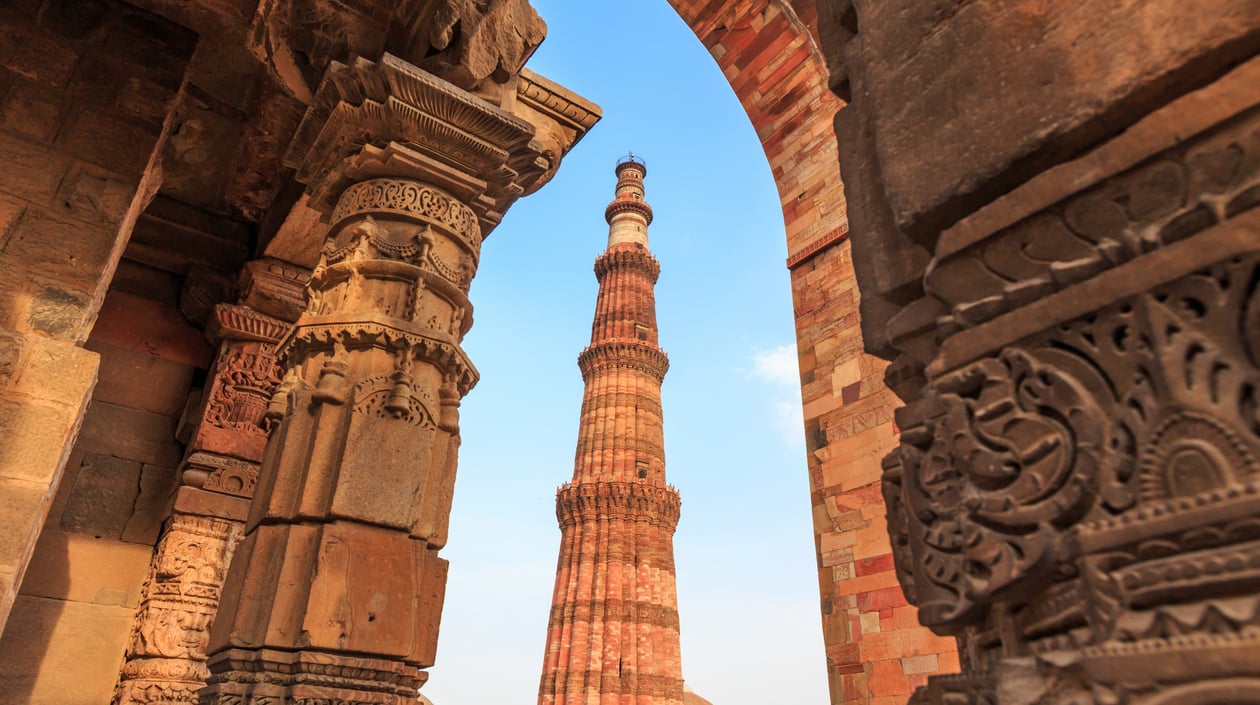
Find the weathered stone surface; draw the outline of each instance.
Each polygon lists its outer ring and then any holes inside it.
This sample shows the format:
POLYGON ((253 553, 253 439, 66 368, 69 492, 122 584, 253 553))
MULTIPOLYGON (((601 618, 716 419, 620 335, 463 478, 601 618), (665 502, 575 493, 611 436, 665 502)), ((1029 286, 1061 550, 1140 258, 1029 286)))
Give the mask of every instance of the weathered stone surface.
POLYGON ((0 689, 10 701, 32 705, 101 705, 103 694, 107 697, 118 677, 118 655, 125 646, 127 630, 135 608, 130 607, 65 601, 22 595, 14 607, 0 642, 0 689))
POLYGON ((487 3, 476 3, 465 0, 443 0, 431 4, 431 14, 426 22, 422 42, 416 42, 411 55, 417 65, 462 89, 497 97, 497 92, 486 83, 501 84, 509 77, 515 77, 546 35, 546 26, 527 0, 493 0, 487 3))
POLYGON ((0 436, 0 528, 0 569, 6 581, 0 583, 0 621, 6 618, 14 600, 75 438, 96 377, 98 361, 97 355, 65 343, 36 336, 8 332, 0 336, 0 422, 5 430, 0 436))
POLYGON ((1011 4, 998 1, 921 3, 854 0, 860 41, 847 43, 845 57, 849 74, 862 70, 868 98, 852 107, 870 114, 889 201, 898 226, 925 235, 948 224, 1021 181, 1109 135, 1180 94, 1207 83, 1260 47, 1260 9, 1253 0, 1221 1, 1208 10, 1173 1, 1112 3, 1082 12, 1073 0, 1011 4))
POLYGON ((85 348, 101 355, 101 377, 92 395, 95 400, 172 417, 179 416, 187 402, 187 394, 196 368, 191 365, 169 360, 154 354, 121 347, 92 338, 85 344, 85 348))
POLYGON ((112 291, 101 307, 97 321, 92 331, 94 341, 153 355, 188 366, 204 369, 208 367, 213 353, 200 330, 188 323, 174 306, 122 292, 112 291))
POLYGON ((75 602, 111 605, 133 608, 138 604, 140 589, 149 566, 152 550, 150 546, 99 539, 79 533, 72 533, 49 527, 42 532, 22 585, 23 595, 75 602))
POLYGON ((142 463, 136 461, 89 453, 85 455, 73 486, 69 488, 69 497, 61 516, 60 527, 64 530, 102 538, 119 539, 136 503, 142 463))
POLYGON ((138 462, 172 467, 179 462, 181 451, 175 440, 175 419, 170 417, 105 402, 94 401, 84 421, 79 441, 80 448, 86 452, 103 454, 138 462))

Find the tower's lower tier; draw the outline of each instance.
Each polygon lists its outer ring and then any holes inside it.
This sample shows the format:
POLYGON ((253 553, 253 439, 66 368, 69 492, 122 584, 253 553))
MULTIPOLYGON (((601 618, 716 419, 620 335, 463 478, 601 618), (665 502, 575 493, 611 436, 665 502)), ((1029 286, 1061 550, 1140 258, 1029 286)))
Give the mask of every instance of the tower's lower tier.
POLYGON ((563 486, 557 495, 557 515, 563 532, 539 698, 540 705, 680 705, 683 697, 678 618, 672 539, 679 515, 679 494, 671 487, 621 482, 597 482, 563 486))

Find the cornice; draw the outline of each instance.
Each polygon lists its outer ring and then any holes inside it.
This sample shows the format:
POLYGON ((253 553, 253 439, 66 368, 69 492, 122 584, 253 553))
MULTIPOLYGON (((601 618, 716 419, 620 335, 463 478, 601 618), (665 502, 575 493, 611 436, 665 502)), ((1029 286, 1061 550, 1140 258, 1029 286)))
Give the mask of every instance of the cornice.
POLYGON ((626 197, 618 197, 607 205, 605 211, 605 220, 610 224, 615 216, 624 213, 629 212, 638 214, 646 220, 646 224, 650 225, 653 219, 653 211, 649 204, 642 200, 626 197))
POLYGON ((579 137, 589 130, 603 116, 598 105, 528 69, 522 69, 519 76, 517 92, 517 99, 545 116, 578 133, 579 137))
POLYGON ((589 346, 580 353, 578 361, 584 381, 589 382, 590 376, 597 370, 613 368, 630 368, 649 373, 658 383, 662 381, 669 368, 668 356, 658 348, 637 340, 623 339, 612 339, 589 346))
POLYGON ((645 248, 641 246, 624 246, 614 245, 595 259, 594 270, 598 280, 602 281, 604 276, 610 271, 618 269, 625 269, 640 272, 649 278, 654 285, 660 276, 660 262, 645 248))
POLYGON ((286 322, 258 312, 250 308, 229 304, 219 304, 215 307, 207 328, 207 337, 214 341, 225 339, 267 342, 274 344, 282 338, 291 326, 286 322))
POLYGON ((565 483, 557 492, 557 518, 561 527, 572 526, 583 521, 606 519, 645 520, 673 531, 679 519, 681 502, 677 490, 671 486, 662 486, 623 482, 603 481, 590 483, 565 483))
POLYGON ((371 172, 358 177, 391 176, 419 179, 446 189, 476 209, 486 231, 498 223, 503 211, 543 173, 531 165, 543 156, 533 147, 534 125, 392 55, 385 54, 378 63, 359 58, 350 64, 331 63, 286 155, 284 164, 297 170, 296 179, 308 185, 310 207, 328 214, 341 192, 352 179, 345 172, 355 167, 355 156, 367 146, 379 151, 398 144, 394 151, 407 153, 410 158, 382 159, 375 153, 357 166, 371 172))

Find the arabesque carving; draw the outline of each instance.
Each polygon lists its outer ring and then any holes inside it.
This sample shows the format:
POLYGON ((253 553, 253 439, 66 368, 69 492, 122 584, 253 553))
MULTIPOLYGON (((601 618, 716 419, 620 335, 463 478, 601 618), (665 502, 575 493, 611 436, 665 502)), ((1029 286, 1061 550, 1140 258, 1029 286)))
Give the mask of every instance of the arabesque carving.
MULTIPOLYGON (((1260 519, 1260 377, 1253 322, 1260 300, 1260 255, 1237 256, 1095 311, 936 378, 924 400, 905 411, 901 450, 887 466, 885 488, 899 576, 925 624, 960 637, 980 674, 1018 657, 1037 658, 1047 683, 1079 681, 1095 702, 1140 703, 1169 685, 1233 674, 1230 654, 1260 646, 1254 631, 1260 616, 1260 519), (1220 668, 1189 654, 1210 652, 1225 659, 1220 668), (1159 670, 1140 663, 1141 658, 1170 659, 1183 654, 1159 670)), ((1081 691, 1066 687, 1051 703, 1075 702, 1081 691)), ((919 695, 934 701, 943 683, 919 695)))
POLYGON ((251 350, 227 348, 216 364, 218 371, 202 422, 221 428, 262 435, 266 434, 266 420, 264 416, 268 402, 280 381, 280 371, 271 345, 261 344, 251 350))

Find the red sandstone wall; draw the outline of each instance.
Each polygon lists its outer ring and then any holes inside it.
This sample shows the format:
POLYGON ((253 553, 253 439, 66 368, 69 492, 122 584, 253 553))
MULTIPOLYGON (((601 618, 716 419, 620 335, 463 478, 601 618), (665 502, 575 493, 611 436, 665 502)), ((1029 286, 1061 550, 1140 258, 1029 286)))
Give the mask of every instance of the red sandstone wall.
POLYGON ((707 47, 738 96, 760 138, 777 184, 783 209, 792 279, 810 481, 819 565, 821 607, 832 703, 900 704, 929 674, 959 670, 954 640, 936 636, 918 624, 915 609, 907 604, 895 578, 879 482, 882 457, 896 446, 897 431, 891 415, 897 399, 882 384, 885 362, 863 353, 858 314, 858 293, 853 271, 832 117, 842 104, 828 89, 823 59, 817 47, 817 19, 812 2, 728 0, 671 0, 671 4, 707 47))

